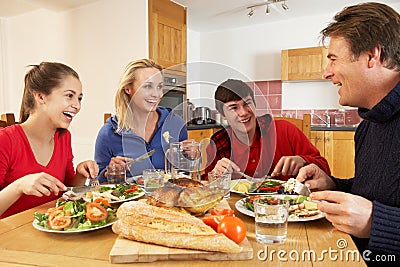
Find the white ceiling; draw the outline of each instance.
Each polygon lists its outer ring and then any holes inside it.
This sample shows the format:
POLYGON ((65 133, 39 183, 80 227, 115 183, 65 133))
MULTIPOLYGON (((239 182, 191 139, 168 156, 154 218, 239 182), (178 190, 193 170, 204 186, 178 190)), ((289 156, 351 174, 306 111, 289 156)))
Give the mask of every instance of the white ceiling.
POLYGON ((99 0, 0 0, 0 17, 11 17, 42 8, 50 10, 57 12, 65 11, 71 9, 73 9, 99 0))
MULTIPOLYGON (((272 4, 270 15, 265 15, 266 7, 259 7, 254 9, 254 14, 250 19, 247 15, 248 11, 247 7, 267 2, 267 0, 171 0, 188 8, 188 25, 190 29, 201 32, 208 31, 217 31, 232 28, 245 27, 253 25, 292 19, 321 14, 327 14, 331 17, 346 6, 362 2, 369 2, 373 0, 286 0, 286 5, 290 8, 284 11, 280 3, 272 4)), ((399 3, 399 0, 379 0, 378 2, 389 3, 399 3)))
MULTIPOLYGON (((267 0, 172 0, 188 8, 188 27, 192 30, 200 32, 216 31, 233 28, 245 27, 253 25, 292 19, 319 14, 329 14, 330 17, 346 6, 362 2, 368 2, 372 0, 285 0, 289 9, 284 11, 279 3, 271 5, 271 10, 270 15, 265 15, 265 6, 255 8, 254 14, 250 19, 247 15, 248 11, 247 7, 267 2, 267 0)), ((100 0, 0 0, 0 17, 10 17, 14 16, 38 9, 43 8, 58 12, 64 11, 86 5, 100 0)), ((390 4, 399 4, 400 0, 382 0, 378 2, 390 4)))

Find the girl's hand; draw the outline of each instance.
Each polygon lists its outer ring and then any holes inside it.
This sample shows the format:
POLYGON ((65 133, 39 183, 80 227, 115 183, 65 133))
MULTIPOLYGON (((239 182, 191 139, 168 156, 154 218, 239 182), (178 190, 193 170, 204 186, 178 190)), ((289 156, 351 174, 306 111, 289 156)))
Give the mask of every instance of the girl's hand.
POLYGON ((60 191, 62 191, 66 189, 65 185, 59 180, 49 174, 44 172, 39 173, 30 174, 23 177, 17 180, 18 184, 17 188, 18 188, 21 194, 31 195, 39 197, 46 196, 50 196, 51 193, 54 193, 54 195, 58 195, 60 191))
POLYGON ((79 163, 76 169, 76 173, 81 175, 86 178, 96 178, 98 175, 99 170, 98 166, 96 162, 92 160, 89 160, 79 163))

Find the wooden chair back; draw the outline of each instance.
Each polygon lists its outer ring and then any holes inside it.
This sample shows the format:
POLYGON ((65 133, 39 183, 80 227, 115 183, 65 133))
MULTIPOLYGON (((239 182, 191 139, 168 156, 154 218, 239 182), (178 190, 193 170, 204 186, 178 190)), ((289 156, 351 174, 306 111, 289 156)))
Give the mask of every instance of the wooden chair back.
POLYGON ((4 113, 6 114, 1 114, 1 120, 6 122, 7 126, 8 126, 12 125, 16 123, 15 121, 15 117, 13 113, 4 113))
POLYGON ((104 123, 106 123, 106 120, 113 115, 110 113, 104 113, 104 123))
POLYGON ((5 121, 1 120, 0 121, 0 128, 4 128, 8 125, 7 124, 5 121))
POLYGON ((309 140, 311 136, 311 114, 304 114, 303 117, 303 119, 292 118, 282 117, 274 117, 275 120, 285 120, 290 122, 297 126, 304 134, 309 140))

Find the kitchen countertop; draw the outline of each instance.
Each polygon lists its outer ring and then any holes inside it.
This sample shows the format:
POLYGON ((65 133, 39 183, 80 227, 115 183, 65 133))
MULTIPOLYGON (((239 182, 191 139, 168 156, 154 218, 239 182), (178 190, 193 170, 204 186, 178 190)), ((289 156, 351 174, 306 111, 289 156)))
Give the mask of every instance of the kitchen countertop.
POLYGON ((357 127, 358 126, 347 125, 349 126, 334 126, 328 127, 321 125, 311 125, 311 131, 356 131, 357 127))
POLYGON ((207 124, 199 125, 189 124, 188 126, 187 124, 187 129, 190 130, 200 130, 204 129, 219 128, 223 128, 223 125, 219 124, 207 124))
MULTIPOLYGON (((328 127, 321 125, 312 125, 310 129, 312 130, 310 131, 356 131, 357 127, 358 126, 347 125, 349 126, 334 126, 328 127)), ((215 128, 223 128, 224 126, 225 125, 217 124, 210 124, 196 125, 191 124, 187 125, 187 127, 188 130, 199 130, 215 128)))

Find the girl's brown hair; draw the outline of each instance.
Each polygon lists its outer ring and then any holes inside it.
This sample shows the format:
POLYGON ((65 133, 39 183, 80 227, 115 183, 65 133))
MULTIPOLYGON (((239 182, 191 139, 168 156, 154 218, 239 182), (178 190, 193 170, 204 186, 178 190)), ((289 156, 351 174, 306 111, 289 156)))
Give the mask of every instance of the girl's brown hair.
POLYGON ((51 94, 54 88, 59 87, 64 77, 68 76, 72 76, 79 80, 79 76, 73 69, 68 66, 61 63, 51 62, 43 62, 38 65, 30 65, 27 67, 32 67, 25 76, 24 83, 25 81, 24 91, 20 111, 20 123, 24 123, 35 108, 35 101, 34 97, 33 92, 38 92, 47 95, 51 94))

